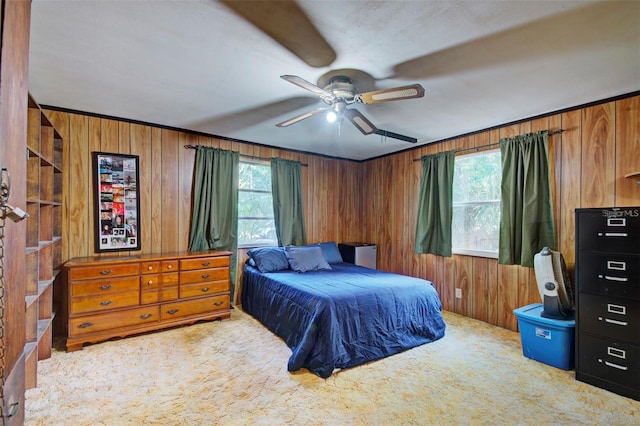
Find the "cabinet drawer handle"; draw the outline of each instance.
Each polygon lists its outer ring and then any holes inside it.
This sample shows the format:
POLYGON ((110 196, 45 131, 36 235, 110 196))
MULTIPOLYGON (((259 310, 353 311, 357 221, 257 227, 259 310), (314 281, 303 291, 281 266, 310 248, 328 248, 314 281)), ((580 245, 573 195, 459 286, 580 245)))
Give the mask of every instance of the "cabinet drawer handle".
POLYGON ((105 284, 107 285, 103 285, 99 288, 102 290, 107 290, 113 287, 112 286, 111 284, 105 284))
POLYGON ((207 292, 209 291, 209 287, 205 287, 200 290, 203 292, 207 292))
POLYGON ((113 302, 109 300, 105 301, 100 302, 100 305, 105 306, 107 306, 111 304, 113 302))
POLYGON ((178 312, 180 310, 176 309, 171 309, 166 312, 169 314, 174 314, 178 312))
POLYGON ((140 315, 140 318, 143 319, 147 319, 153 316, 151 315, 153 314, 146 313, 148 314, 144 314, 140 315))
POLYGON ((202 262, 202 266, 208 266, 210 263, 211 262, 202 262))
POLYGON ((205 279, 209 277, 209 274, 204 274, 200 277, 204 279, 205 279))
POLYGON ((628 281, 628 278, 624 277, 620 277, 606 276, 606 274, 604 278, 609 281, 626 282, 628 281))
POLYGON ((150 285, 154 284, 153 283, 153 280, 149 280, 147 284, 150 285))
POLYGON ((82 329, 90 327, 94 325, 94 324, 90 322, 86 322, 81 324, 80 323, 79 328, 83 328, 82 329))
POLYGON ((628 324, 628 322, 615 320, 607 318, 605 318, 605 322, 616 325, 625 326, 629 325, 628 324))
POLYGON ((154 267, 150 265, 149 267, 148 265, 148 269, 150 272, 153 268, 154 267))
POLYGON ((608 232, 604 233, 604 236, 609 237, 628 237, 628 234, 626 233, 611 232, 608 232))
POLYGON ((172 269, 172 265, 170 263, 167 267, 167 269, 172 269))
POLYGON ((605 360, 605 365, 610 367, 625 371, 628 370, 628 367, 613 363, 606 361, 605 360))
POLYGON ((220 306, 224 304, 224 302, 220 301, 216 301, 218 302, 214 302, 215 307, 216 306, 220 306))
POLYGON ((104 270, 100 272, 103 275, 107 275, 111 274, 112 271, 110 270, 104 270))
POLYGON ((7 415, 7 418, 10 418, 14 416, 18 413, 20 404, 19 402, 15 402, 9 407, 9 411, 7 415))

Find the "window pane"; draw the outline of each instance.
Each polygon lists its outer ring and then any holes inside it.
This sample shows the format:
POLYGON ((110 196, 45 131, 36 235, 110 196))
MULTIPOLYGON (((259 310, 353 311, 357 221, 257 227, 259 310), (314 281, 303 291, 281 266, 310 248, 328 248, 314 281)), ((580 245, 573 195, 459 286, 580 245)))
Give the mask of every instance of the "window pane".
POLYGON ((490 151, 481 153, 462 156, 455 160, 454 184, 453 202, 484 201, 493 200, 497 202, 500 198, 501 170, 500 151, 490 151))
POLYGON ((277 245, 277 239, 275 229, 275 224, 273 219, 239 219, 238 224, 238 241, 239 245, 277 245))
POLYGON ((271 170, 269 165, 256 163, 240 162, 239 167, 239 189, 246 189, 263 190, 271 192, 271 170))
POLYGON ((474 205, 454 206, 453 213, 452 245, 457 250, 480 251, 493 252, 497 253, 499 246, 499 226, 500 204, 485 204, 483 205, 474 205))
POLYGON ((270 165, 266 163, 246 162, 241 161, 239 166, 238 223, 238 246, 276 245, 277 241, 275 229, 271 188, 271 172, 270 165))
POLYGON ((452 250, 456 253, 462 253, 476 255, 497 256, 499 247, 500 197, 501 165, 500 150, 493 150, 480 153, 456 157, 453 188, 452 250))
POLYGON ((239 191, 238 195, 239 201, 239 209, 238 213, 239 217, 250 217, 273 218, 273 212, 272 195, 271 193, 244 191, 239 191))

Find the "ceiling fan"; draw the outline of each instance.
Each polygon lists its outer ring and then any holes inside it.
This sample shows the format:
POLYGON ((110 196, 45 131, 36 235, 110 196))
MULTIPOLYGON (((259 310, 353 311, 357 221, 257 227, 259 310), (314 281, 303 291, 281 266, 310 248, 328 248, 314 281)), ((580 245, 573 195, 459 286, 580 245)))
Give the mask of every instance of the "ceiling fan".
POLYGON ((328 120, 341 119, 345 117, 364 135, 375 133, 383 136, 397 139, 412 143, 416 143, 418 139, 379 129, 373 124, 361 113, 356 109, 346 107, 354 103, 369 104, 424 97, 424 88, 419 84, 410 85, 361 93, 357 89, 349 77, 341 75, 332 76, 326 86, 322 88, 307 81, 300 77, 292 75, 282 75, 281 78, 319 96, 328 106, 314 109, 276 124, 277 127, 286 127, 323 112, 328 111, 328 120))

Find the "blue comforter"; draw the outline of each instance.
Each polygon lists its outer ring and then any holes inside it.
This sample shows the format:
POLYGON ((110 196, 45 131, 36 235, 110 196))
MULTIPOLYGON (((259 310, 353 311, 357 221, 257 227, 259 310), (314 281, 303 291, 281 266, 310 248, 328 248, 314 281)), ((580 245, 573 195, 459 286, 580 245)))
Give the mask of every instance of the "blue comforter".
POLYGON ((242 308, 283 339, 292 350, 288 365, 289 372, 305 368, 323 378, 329 377, 335 369, 348 368, 391 355, 413 347, 437 340, 445 334, 445 324, 441 314, 441 304, 437 293, 431 282, 417 278, 370 269, 345 263, 331 264, 332 270, 298 273, 290 270, 266 273, 246 264, 243 271, 242 308))

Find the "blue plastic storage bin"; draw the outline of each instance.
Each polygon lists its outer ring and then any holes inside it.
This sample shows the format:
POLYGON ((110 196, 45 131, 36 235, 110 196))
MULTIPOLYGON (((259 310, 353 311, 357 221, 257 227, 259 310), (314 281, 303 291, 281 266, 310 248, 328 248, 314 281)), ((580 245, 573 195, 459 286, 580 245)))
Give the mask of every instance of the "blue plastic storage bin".
POLYGON ((521 339, 523 355, 528 358, 565 370, 570 370, 574 368, 575 319, 565 320, 558 320, 542 317, 540 314, 543 308, 542 303, 538 303, 525 306, 514 310, 514 314, 517 316, 521 339))

